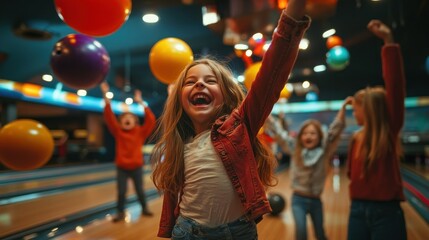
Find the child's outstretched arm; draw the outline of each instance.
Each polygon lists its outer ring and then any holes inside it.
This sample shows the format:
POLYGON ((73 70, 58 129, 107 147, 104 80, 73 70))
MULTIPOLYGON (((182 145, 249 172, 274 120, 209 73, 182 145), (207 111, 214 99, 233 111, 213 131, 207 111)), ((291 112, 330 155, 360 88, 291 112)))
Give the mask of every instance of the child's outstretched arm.
POLYGON ((100 89, 102 93, 104 101, 107 103, 105 104, 110 103, 110 99, 106 97, 106 94, 109 90, 109 85, 108 83, 104 81, 104 83, 103 81, 100 85, 100 89))
POLYGON ((106 82, 102 82, 100 85, 100 89, 103 95, 104 101, 105 101, 105 105, 103 113, 103 116, 105 120, 107 126, 110 132, 115 136, 116 132, 120 129, 119 124, 112 110, 109 97, 108 99, 106 95, 106 94, 109 90, 109 84, 106 82))
POLYGON ((336 116, 336 120, 337 119, 341 121, 345 121, 345 116, 346 106, 348 105, 352 105, 352 104, 354 100, 354 98, 350 96, 348 96, 344 101, 342 106, 338 112, 336 116))
POLYGON ((252 137, 256 136, 259 130, 272 110, 273 105, 276 103, 292 69, 298 54, 298 47, 303 35, 310 24, 310 19, 304 15, 306 0, 290 0, 288 4, 287 9, 283 11, 279 19, 276 30, 273 34, 272 41, 269 48, 264 55, 260 69, 239 111, 240 115, 245 116, 244 120, 252 137))
POLYGON ((145 114, 145 118, 144 123, 142 126, 142 134, 146 136, 150 135, 150 134, 153 130, 155 128, 156 118, 154 114, 149 107, 143 100, 142 95, 140 90, 136 89, 134 92, 134 101, 143 106, 144 108, 145 114))
POLYGON ((405 96, 405 74, 402 57, 399 44, 395 43, 391 29, 385 24, 379 20, 375 19, 369 22, 367 26, 368 30, 372 32, 376 36, 384 41, 384 45, 381 52, 382 58, 382 63, 383 77, 385 84, 387 105, 389 110, 389 117, 391 120, 390 124, 394 135, 398 134, 403 125, 405 108, 404 104, 405 96))
MULTIPOLYGON (((354 98, 350 96, 348 96, 344 101, 336 116, 334 120, 330 125, 328 131, 327 138, 326 138, 324 146, 327 156, 332 156, 337 149, 341 134, 345 128, 346 124, 346 120, 345 116, 346 108, 347 105, 351 105, 354 100, 354 98)), ((331 157, 328 157, 327 160, 331 160, 331 157)))

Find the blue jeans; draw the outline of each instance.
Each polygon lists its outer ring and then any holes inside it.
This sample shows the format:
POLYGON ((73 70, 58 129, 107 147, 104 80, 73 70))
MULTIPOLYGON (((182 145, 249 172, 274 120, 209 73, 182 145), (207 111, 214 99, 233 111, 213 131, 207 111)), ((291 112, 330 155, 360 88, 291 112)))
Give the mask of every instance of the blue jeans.
POLYGON ((128 178, 131 178, 134 184, 135 191, 143 211, 147 207, 145 194, 143 190, 143 171, 141 167, 133 170, 127 170, 117 167, 117 180, 116 178, 117 184, 117 210, 119 214, 124 213, 126 200, 127 182, 128 178))
POLYGON ((352 200, 348 228, 348 240, 359 240, 363 239, 372 240, 386 239, 393 240, 404 240, 407 238, 404 214, 399 201, 388 201, 384 202, 376 201, 366 201, 352 200))
POLYGON ((204 225, 199 224, 193 220, 182 216, 179 216, 173 229, 172 234, 172 240, 258 240, 256 225, 254 221, 250 221, 243 217, 240 218, 230 223, 224 224, 213 228, 202 226, 204 225))
POLYGON ((292 194, 292 210, 295 223, 295 236, 297 240, 307 240, 307 214, 310 214, 313 224, 315 233, 318 240, 323 240, 327 239, 325 233, 323 225, 323 207, 320 198, 313 198, 301 196, 302 195, 292 194))

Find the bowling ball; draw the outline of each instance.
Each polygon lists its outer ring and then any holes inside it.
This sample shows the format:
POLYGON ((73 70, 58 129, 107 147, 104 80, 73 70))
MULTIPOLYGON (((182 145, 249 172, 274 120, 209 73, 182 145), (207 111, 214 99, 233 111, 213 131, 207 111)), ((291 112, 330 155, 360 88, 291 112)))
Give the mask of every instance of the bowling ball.
POLYGON ((285 208, 286 204, 286 202, 282 195, 277 193, 272 193, 268 194, 268 200, 272 210, 271 214, 275 216, 279 215, 285 208))

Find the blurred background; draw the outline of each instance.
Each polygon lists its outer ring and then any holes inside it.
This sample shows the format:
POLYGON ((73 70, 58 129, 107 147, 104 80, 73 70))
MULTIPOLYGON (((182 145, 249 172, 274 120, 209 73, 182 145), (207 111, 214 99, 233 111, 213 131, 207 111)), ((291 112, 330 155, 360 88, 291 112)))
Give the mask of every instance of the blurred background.
MULTIPOLYGON (((372 18, 380 19, 392 28, 397 42, 401 44, 406 72, 407 114, 402 138, 412 160, 417 155, 425 156, 424 150, 428 140, 429 128, 428 124, 429 54, 429 5, 428 0, 311 0, 307 7, 307 13, 314 19, 301 44, 299 56, 281 99, 273 111, 274 115, 285 111, 292 130, 298 129, 302 118, 317 117, 328 124, 338 108, 339 102, 359 89, 368 86, 382 85, 380 54, 381 40, 373 36, 365 27, 372 18)), ((63 81, 55 71, 64 70, 64 65, 55 65, 55 58, 60 58, 56 46, 71 34, 82 34, 78 29, 97 29, 96 24, 103 16, 101 11, 114 1, 100 2, 95 1, 89 9, 89 17, 82 14, 84 7, 80 6, 80 10, 67 15, 65 1, 37 0, 15 0, 0 2, 0 100, 1 126, 20 118, 34 119, 46 125, 53 135, 57 146, 65 145, 66 149, 56 148, 52 160, 47 164, 112 161, 113 140, 107 132, 102 119, 102 97, 97 82, 81 89, 63 81), (72 25, 73 21, 84 24, 83 28, 78 25, 72 25), (63 150, 65 156, 58 157, 63 150)), ((117 20, 113 14, 108 24, 115 25, 112 30, 86 37, 99 43, 111 62, 96 76, 110 83, 115 112, 133 111, 143 117, 142 111, 131 101, 135 89, 141 90, 144 99, 159 118, 166 98, 168 84, 154 74, 149 62, 151 51, 154 45, 167 38, 179 39, 192 50, 188 53, 197 58, 209 54, 227 62, 233 71, 238 83, 245 85, 256 71, 255 66, 261 59, 274 31, 280 12, 287 4, 287 0, 156 0, 121 1, 115 8, 126 8, 125 18, 117 20)), ((353 125, 353 118, 348 111, 348 120, 351 126, 344 134, 344 148, 350 135, 356 129, 353 125)), ((175 57, 167 52, 164 57, 175 57)), ((100 48, 93 53, 101 54, 100 48)))

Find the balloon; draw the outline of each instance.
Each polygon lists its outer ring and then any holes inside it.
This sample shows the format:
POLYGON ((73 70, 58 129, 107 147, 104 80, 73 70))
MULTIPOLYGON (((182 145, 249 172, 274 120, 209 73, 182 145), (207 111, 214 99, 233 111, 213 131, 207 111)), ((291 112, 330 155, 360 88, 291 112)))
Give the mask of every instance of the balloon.
POLYGON ((282 98, 287 99, 291 97, 291 93, 292 94, 286 86, 285 84, 285 86, 282 90, 280 94, 280 98, 282 98))
POLYGON ((286 202, 282 195, 281 195, 277 193, 270 193, 268 196, 268 200, 272 210, 271 214, 275 216, 280 214, 284 209, 286 205, 286 202))
POLYGON ((110 59, 108 54, 104 47, 97 41, 91 37, 80 34, 70 34, 57 42, 54 47, 51 54, 51 68, 58 79, 67 86, 76 89, 89 89, 101 83, 105 78, 110 68, 110 59))
POLYGON ((307 101, 317 101, 318 99, 318 94, 315 92, 311 91, 307 93, 305 97, 307 101))
POLYGON ((329 50, 326 56, 326 61, 329 67, 334 70, 341 70, 345 68, 348 65, 350 56, 348 50, 345 48, 341 46, 335 46, 329 50))
POLYGON ((256 77, 257 73, 258 73, 261 66, 262 62, 257 62, 255 63, 254 63, 247 68, 244 73, 244 83, 245 87, 249 90, 252 84, 256 77))
POLYGON ((334 36, 330 36, 327 40, 326 45, 328 49, 330 49, 336 46, 341 46, 342 44, 342 39, 340 37, 333 35, 334 36))
POLYGON ((30 170, 38 168, 44 165, 49 161, 54 149, 54 140, 49 130, 42 124, 34 120, 28 119, 21 119, 10 122, 0 130, 0 161, 7 167, 14 170, 30 170))
POLYGON ((179 76, 185 67, 193 61, 193 53, 191 49, 187 43, 180 39, 174 38, 166 38, 159 41, 151 48, 149 58, 149 65, 152 72, 155 77, 161 82, 165 84, 169 84, 174 82, 179 76))
POLYGON ((105 36, 110 34, 119 29, 128 18, 131 11, 131 0, 55 0, 55 5, 57 13, 62 20, 72 28, 81 33, 91 36, 105 36))

